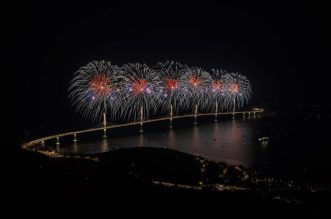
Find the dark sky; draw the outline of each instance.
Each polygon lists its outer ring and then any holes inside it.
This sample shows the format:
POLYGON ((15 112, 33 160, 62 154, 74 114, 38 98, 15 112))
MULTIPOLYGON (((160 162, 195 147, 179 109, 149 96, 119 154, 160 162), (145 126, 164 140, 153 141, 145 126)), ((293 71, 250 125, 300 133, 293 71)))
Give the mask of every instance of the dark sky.
POLYGON ((239 72, 246 75, 253 85, 253 103, 306 104, 327 104, 329 94, 328 90, 329 82, 326 75, 329 71, 327 67, 329 37, 327 33, 330 26, 328 13, 326 5, 311 5, 304 3, 281 4, 276 1, 255 1, 248 3, 237 1, 225 1, 216 4, 203 1, 196 3, 182 3, 167 1, 139 1, 135 3, 124 1, 115 1, 107 4, 85 4, 69 5, 65 2, 52 5, 29 4, 23 5, 13 5, 8 8, 8 16, 3 18, 10 37, 6 45, 10 53, 11 76, 15 77, 16 94, 14 98, 16 114, 20 116, 20 123, 29 123, 36 120, 40 123, 46 123, 47 117, 56 114, 73 114, 68 110, 67 95, 67 87, 73 73, 81 66, 93 60, 105 59, 120 65, 129 62, 143 62, 151 66, 159 61, 174 60, 190 65, 200 66, 206 69, 221 68, 231 72, 239 72))

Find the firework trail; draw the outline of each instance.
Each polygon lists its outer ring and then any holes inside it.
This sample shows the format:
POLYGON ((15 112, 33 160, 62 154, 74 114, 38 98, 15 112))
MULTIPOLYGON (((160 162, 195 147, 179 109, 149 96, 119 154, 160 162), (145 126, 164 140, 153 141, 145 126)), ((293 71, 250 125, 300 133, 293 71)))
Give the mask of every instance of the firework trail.
POLYGON ((157 110, 160 103, 159 99, 161 91, 161 84, 160 79, 156 72, 145 64, 133 63, 122 65, 120 77, 119 84, 121 88, 121 117, 128 120, 132 119, 136 120, 140 118, 142 122, 143 117, 148 117, 151 112, 155 113, 157 110))
POLYGON ((69 94, 69 98, 75 110, 81 114, 85 118, 91 119, 93 121, 100 121, 104 113, 107 113, 107 111, 111 111, 112 115, 114 115, 118 99, 118 89, 115 83, 119 68, 115 65, 112 65, 111 62, 105 61, 93 61, 82 67, 75 73, 68 90, 69 94))

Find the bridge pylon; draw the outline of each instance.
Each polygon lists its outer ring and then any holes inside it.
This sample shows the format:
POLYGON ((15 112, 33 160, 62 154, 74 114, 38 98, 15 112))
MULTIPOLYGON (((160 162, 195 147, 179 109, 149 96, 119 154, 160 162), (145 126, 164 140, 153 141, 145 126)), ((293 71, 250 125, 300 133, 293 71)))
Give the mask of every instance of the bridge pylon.
POLYGON ((107 129, 105 127, 103 130, 103 138, 106 138, 107 136, 107 129))
POLYGON ((77 142, 77 134, 76 133, 73 135, 74 139, 73 137, 73 142, 77 142))
POLYGON ((197 103, 195 107, 194 119, 194 123, 192 124, 197 125, 198 124, 197 121, 197 114, 198 108, 197 103))
POLYGON ((173 106, 171 103, 170 110, 170 117, 169 124, 169 128, 170 128, 174 127, 172 126, 173 114, 173 106))
POLYGON ((56 136, 56 145, 60 145, 60 140, 59 136, 56 136))

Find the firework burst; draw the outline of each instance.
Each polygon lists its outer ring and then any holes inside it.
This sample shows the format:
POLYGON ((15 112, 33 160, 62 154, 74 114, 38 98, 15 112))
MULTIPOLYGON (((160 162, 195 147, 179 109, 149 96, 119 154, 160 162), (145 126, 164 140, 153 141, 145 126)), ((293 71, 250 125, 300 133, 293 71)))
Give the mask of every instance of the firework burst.
POLYGON ((215 110, 216 115, 217 114, 219 110, 223 110, 223 109, 228 103, 228 96, 226 90, 228 82, 228 79, 226 71, 222 70, 214 69, 212 69, 211 74, 211 79, 210 88, 209 97, 213 103, 214 104, 210 104, 211 110, 211 111, 215 110))
POLYGON ((199 67, 192 67, 194 68, 189 68, 187 72, 181 77, 181 84, 183 85, 181 93, 181 98, 186 102, 183 102, 183 105, 189 109, 193 109, 191 108, 194 107, 196 112, 198 108, 201 110, 205 110, 207 109, 209 104, 210 104, 210 99, 206 97, 208 97, 208 87, 210 83, 211 79, 211 78, 210 74, 201 68, 199 67))
POLYGON ((167 61, 164 63, 158 63, 154 68, 156 72, 160 77, 162 89, 160 94, 161 106, 160 104, 161 111, 166 111, 173 110, 178 113, 180 111, 182 104, 180 97, 180 92, 182 91, 181 76, 187 72, 188 68, 186 65, 182 65, 181 63, 172 61, 167 61))
POLYGON ((134 63, 130 63, 123 66, 121 69, 120 81, 119 82, 121 89, 121 117, 128 120, 133 118, 135 120, 139 117, 147 117, 152 112, 156 113, 159 103, 160 105, 159 95, 161 91, 161 86, 160 80, 158 76, 154 70, 150 68, 145 64, 134 63))
POLYGON ((238 73, 231 73, 229 74, 228 75, 228 80, 227 93, 228 97, 233 101, 229 101, 229 106, 233 108, 233 111, 243 106, 244 103, 247 103, 250 98, 251 94, 251 86, 249 80, 244 76, 238 73))
POLYGON ((93 61, 82 67, 75 73, 68 90, 69 92, 69 98, 71 101, 72 105, 75 109, 78 112, 84 117, 92 120, 93 121, 100 121, 103 113, 105 113, 110 110, 114 116, 116 106, 117 96, 116 77, 119 69, 116 65, 112 65, 111 62, 105 61, 93 61))
POLYGON ((104 118, 104 126, 106 126, 106 114, 110 114, 113 119, 128 120, 136 120, 140 119, 140 123, 152 113, 170 112, 170 121, 172 120, 173 112, 180 113, 190 112, 193 108, 196 119, 198 111, 208 111, 215 112, 215 120, 217 120, 217 112, 232 109, 233 113, 250 100, 251 92, 251 87, 250 83, 246 77, 237 73, 226 73, 225 71, 212 69, 211 74, 199 67, 190 68, 177 62, 171 61, 167 61, 164 63, 158 63, 155 67, 151 68, 145 64, 133 63, 125 64, 120 68, 107 61, 93 61, 76 71, 69 87, 69 98, 74 108, 78 112, 84 117, 94 121, 100 121, 103 114, 104 118))

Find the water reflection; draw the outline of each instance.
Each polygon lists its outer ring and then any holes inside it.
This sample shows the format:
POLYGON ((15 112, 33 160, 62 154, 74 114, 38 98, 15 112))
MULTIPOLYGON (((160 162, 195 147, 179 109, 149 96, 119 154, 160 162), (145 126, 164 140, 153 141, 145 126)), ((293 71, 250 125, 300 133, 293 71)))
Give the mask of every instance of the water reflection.
POLYGON ((244 120, 243 119, 233 120, 214 122, 206 124, 201 124, 180 128, 166 129, 158 131, 146 131, 143 133, 130 133, 130 136, 104 138, 93 142, 78 142, 66 145, 62 147, 65 152, 70 153, 80 153, 84 154, 89 153, 105 152, 113 149, 129 147, 165 147, 192 154, 199 155, 218 161, 223 161, 232 164, 240 164, 246 166, 251 166, 264 160, 265 154, 265 150, 261 149, 261 145, 257 140, 256 132, 257 128, 255 124, 257 120, 249 119, 244 120))
POLYGON ((193 151, 198 151, 200 148, 202 142, 201 141, 202 139, 200 137, 199 127, 196 125, 193 126, 192 135, 190 139, 190 145, 189 143, 190 149, 188 150, 193 151))
POLYGON ((138 139, 138 145, 136 146, 140 147, 144 147, 145 146, 144 135, 143 133, 140 133, 138 139))
POLYGON ((110 147, 109 144, 110 146, 110 139, 104 138, 103 138, 101 142, 101 152, 105 152, 109 151, 110 147))
POLYGON ((177 142, 175 131, 173 129, 169 129, 168 133, 167 131, 167 136, 168 142, 167 147, 173 149, 177 149, 179 146, 177 142))
POLYGON ((74 153, 78 153, 78 145, 77 141, 74 141, 73 144, 73 151, 74 153))

